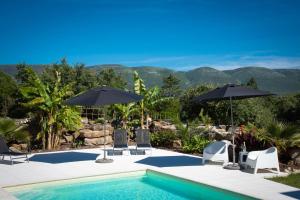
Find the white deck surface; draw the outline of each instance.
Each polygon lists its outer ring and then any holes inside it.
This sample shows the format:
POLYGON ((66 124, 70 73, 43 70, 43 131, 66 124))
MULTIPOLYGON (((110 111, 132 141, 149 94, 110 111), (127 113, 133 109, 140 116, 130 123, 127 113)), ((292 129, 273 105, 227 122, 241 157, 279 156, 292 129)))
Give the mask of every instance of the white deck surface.
POLYGON ((164 150, 157 149, 153 149, 152 155, 117 155, 108 157, 115 159, 113 163, 105 164, 94 163, 97 156, 102 157, 103 153, 100 149, 87 149, 85 150, 80 150, 30 155, 31 161, 27 163, 20 159, 22 162, 12 165, 8 162, 0 161, 0 199, 9 199, 8 195, 5 191, 5 187, 10 186, 57 180, 106 174, 121 172, 150 169, 173 175, 187 179, 244 194, 262 199, 270 199, 274 200, 285 199, 296 199, 300 197, 300 190, 292 187, 270 181, 262 178, 266 176, 275 176, 271 173, 258 174, 256 175, 240 171, 232 171, 224 169, 219 165, 201 165, 201 158, 164 150))

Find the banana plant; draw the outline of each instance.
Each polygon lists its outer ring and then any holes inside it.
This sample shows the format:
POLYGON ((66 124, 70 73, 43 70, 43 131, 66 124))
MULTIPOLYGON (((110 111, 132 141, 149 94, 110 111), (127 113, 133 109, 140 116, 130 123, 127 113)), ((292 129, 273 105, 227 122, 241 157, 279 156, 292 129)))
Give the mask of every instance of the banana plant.
POLYGON ((120 115, 122 119, 123 124, 123 128, 126 129, 129 127, 127 126, 129 118, 135 114, 136 113, 138 113, 138 108, 137 108, 135 103, 130 103, 128 104, 116 104, 115 107, 117 111, 120 115))
MULTIPOLYGON (((157 105, 162 102, 172 99, 172 97, 161 97, 160 93, 160 89, 158 87, 154 87, 149 89, 147 89, 142 78, 141 79, 138 73, 139 72, 134 71, 134 90, 136 94, 144 96, 143 97, 143 98, 139 103, 140 112, 141 118, 140 117, 141 128, 144 128, 144 117, 146 113, 146 119, 150 118, 150 111, 154 110, 157 105)), ((147 129, 148 127, 148 119, 147 121, 147 129)))
POLYGON ((61 86, 61 78, 60 74, 56 71, 56 81, 52 87, 44 83, 40 80, 38 76, 32 76, 29 81, 30 84, 21 87, 20 91, 22 95, 27 102, 22 104, 25 106, 31 108, 39 115, 40 121, 41 131, 38 135, 38 138, 42 138, 43 142, 43 148, 47 147, 48 150, 54 149, 58 147, 60 139, 61 131, 64 128, 70 129, 70 128, 74 129, 79 128, 81 124, 80 119, 80 113, 76 110, 63 104, 63 101, 72 94, 71 89, 71 84, 61 86))

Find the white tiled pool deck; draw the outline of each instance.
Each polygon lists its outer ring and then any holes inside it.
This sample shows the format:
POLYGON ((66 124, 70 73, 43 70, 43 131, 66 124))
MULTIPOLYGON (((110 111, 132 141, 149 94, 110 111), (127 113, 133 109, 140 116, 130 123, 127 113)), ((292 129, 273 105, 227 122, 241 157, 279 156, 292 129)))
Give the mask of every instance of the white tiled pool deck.
POLYGON ((31 159, 30 163, 22 162, 10 166, 9 162, 0 161, 0 199, 10 200, 15 198, 5 191, 5 187, 26 184, 49 181, 91 176, 124 172, 149 169, 173 175, 198 182, 225 189, 254 197, 261 199, 270 199, 274 200, 285 199, 297 199, 300 195, 300 190, 295 188, 264 179, 267 176, 273 176, 276 174, 268 173, 260 173, 256 175, 240 171, 233 171, 224 169, 219 165, 201 165, 201 157, 192 156, 175 152, 158 149, 153 149, 152 155, 121 155, 109 156, 115 161, 112 163, 100 164, 94 162, 98 155, 103 156, 103 151, 99 149, 86 149, 84 150, 78 150, 30 155, 31 159))

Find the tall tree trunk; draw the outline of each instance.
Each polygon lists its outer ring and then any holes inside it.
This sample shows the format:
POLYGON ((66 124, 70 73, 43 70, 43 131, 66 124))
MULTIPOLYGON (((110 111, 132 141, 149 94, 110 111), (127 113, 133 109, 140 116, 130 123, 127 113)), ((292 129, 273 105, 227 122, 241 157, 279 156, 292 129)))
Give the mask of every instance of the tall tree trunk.
POLYGON ((52 148, 52 130, 50 127, 48 133, 47 146, 47 150, 51 150, 52 148))
POLYGON ((147 120, 151 117, 150 116, 147 112, 146 117, 146 129, 149 129, 149 120, 147 120))
POLYGON ((42 137, 42 146, 44 147, 42 147, 44 151, 46 148, 46 134, 44 133, 42 137))
POLYGON ((52 144, 51 146, 52 142, 52 136, 50 132, 48 132, 47 146, 47 150, 51 150, 52 148, 51 149, 52 144))

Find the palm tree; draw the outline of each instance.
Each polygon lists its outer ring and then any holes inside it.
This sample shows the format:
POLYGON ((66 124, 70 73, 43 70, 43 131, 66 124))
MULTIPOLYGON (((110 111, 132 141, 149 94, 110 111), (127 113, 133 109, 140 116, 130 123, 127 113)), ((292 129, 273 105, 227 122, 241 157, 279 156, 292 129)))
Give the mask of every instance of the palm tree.
POLYGON ((273 123, 270 123, 266 130, 268 136, 270 141, 277 147, 279 151, 285 151, 290 147, 300 147, 300 129, 297 125, 289 124, 285 124, 281 122, 274 121, 273 123))
POLYGON ((59 146, 60 136, 63 128, 70 129, 75 129, 79 128, 81 124, 80 119, 80 113, 76 110, 63 104, 63 101, 72 94, 71 89, 71 84, 63 86, 61 84, 61 79, 60 74, 56 71, 56 81, 52 87, 44 83, 35 75, 29 78, 29 85, 21 87, 20 91, 23 96, 27 102, 23 104, 28 107, 33 108, 35 112, 40 118, 41 131, 38 135, 38 139, 42 137, 43 144, 43 148, 47 147, 48 150, 54 149, 59 146))

